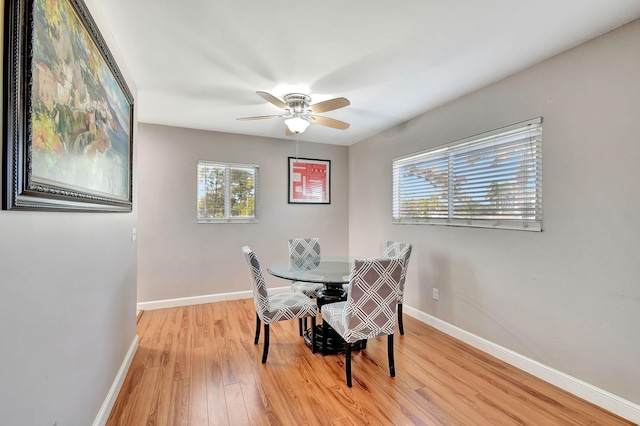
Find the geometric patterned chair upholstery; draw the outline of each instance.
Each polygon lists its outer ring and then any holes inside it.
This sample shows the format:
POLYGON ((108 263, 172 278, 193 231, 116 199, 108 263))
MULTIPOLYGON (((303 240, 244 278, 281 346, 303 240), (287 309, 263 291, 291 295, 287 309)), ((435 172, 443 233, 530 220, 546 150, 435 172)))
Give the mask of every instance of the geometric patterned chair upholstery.
POLYGON ((264 346, 263 350, 262 363, 266 363, 268 354, 269 340, 269 324, 274 322, 299 318, 312 317, 312 348, 315 348, 315 334, 313 330, 318 309, 314 301, 303 294, 293 292, 269 296, 260 263, 256 255, 249 247, 245 246, 243 252, 250 271, 256 312, 256 331, 254 344, 258 344, 260 333, 260 323, 264 324, 264 346))
POLYGON ((326 348, 327 325, 331 326, 345 341, 345 362, 347 387, 352 387, 351 370, 351 351, 353 343, 383 335, 387 335, 388 345, 388 356, 390 377, 395 377, 395 372, 393 348, 393 336, 395 328, 395 318, 397 303, 397 298, 404 261, 400 258, 354 260, 347 292, 347 300, 340 302, 323 305, 321 309, 323 325, 322 342, 322 348, 326 348))
POLYGON ((412 245, 409 243, 387 241, 382 257, 385 258, 400 258, 404 260, 404 266, 399 285, 398 302, 398 309, 397 313, 399 329, 401 335, 404 335, 403 320, 402 311, 405 280, 410 257, 412 249, 412 245))
MULTIPOLYGON (((299 267, 304 268, 305 265, 312 266, 315 259, 319 261, 320 255, 320 249, 319 238, 294 238, 288 240, 289 260, 299 267)), ((314 283, 295 281, 291 283, 293 292, 300 292, 313 299, 318 298, 318 291, 324 288, 324 285, 320 283, 314 283)), ((307 325, 306 320, 299 319, 299 332, 302 337, 303 331, 307 325)))
MULTIPOLYGON (((305 260, 313 261, 313 259, 320 259, 320 249, 319 238, 311 238, 307 239, 301 238, 288 239, 289 257, 291 261, 304 263, 305 260)), ((292 287, 293 291, 301 292, 311 298, 317 298, 319 290, 323 288, 323 284, 318 283, 298 282, 293 282, 292 287)))

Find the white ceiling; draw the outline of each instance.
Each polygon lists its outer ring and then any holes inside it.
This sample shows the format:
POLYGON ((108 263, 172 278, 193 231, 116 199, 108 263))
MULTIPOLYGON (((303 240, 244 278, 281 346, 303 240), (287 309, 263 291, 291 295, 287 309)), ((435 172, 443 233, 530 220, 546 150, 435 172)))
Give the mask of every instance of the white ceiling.
POLYGON ((237 121, 239 117, 280 114, 280 110, 255 94, 259 89, 279 97, 292 91, 310 94, 314 103, 343 95, 351 101, 351 106, 322 114, 352 124, 349 129, 343 131, 312 124, 300 137, 301 141, 350 145, 582 43, 640 17, 640 0, 331 0, 100 0, 99 5, 138 88, 137 113, 140 122, 287 139, 283 119, 237 121))

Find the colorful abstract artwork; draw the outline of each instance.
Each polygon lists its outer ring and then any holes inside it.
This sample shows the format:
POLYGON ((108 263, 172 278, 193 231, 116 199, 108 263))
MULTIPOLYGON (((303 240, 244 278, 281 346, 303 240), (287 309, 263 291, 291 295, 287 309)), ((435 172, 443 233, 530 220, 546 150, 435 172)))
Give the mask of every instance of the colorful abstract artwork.
POLYGON ((17 0, 8 5, 16 26, 18 22, 27 22, 26 28, 8 39, 4 52, 12 52, 15 61, 5 62, 5 77, 17 83, 5 96, 5 112, 9 125, 5 129, 5 153, 8 161, 3 208, 41 209, 131 211, 132 201, 132 137, 133 99, 107 47, 82 0, 17 0))

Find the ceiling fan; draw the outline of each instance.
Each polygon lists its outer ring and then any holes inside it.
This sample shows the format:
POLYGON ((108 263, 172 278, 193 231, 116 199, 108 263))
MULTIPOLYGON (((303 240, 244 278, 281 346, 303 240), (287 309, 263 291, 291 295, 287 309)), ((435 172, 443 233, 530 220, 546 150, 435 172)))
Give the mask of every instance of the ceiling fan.
POLYGON ((284 95, 282 100, 264 91, 255 92, 264 99, 279 108, 288 112, 283 115, 273 115, 238 118, 238 120, 255 120, 277 118, 285 118, 286 129, 285 134, 288 136, 303 132, 311 124, 317 124, 337 129, 345 130, 350 126, 348 123, 330 118, 316 115, 316 114, 334 110, 350 105, 349 100, 343 97, 336 98, 314 104, 311 104, 311 97, 307 95, 299 93, 291 93, 284 95))

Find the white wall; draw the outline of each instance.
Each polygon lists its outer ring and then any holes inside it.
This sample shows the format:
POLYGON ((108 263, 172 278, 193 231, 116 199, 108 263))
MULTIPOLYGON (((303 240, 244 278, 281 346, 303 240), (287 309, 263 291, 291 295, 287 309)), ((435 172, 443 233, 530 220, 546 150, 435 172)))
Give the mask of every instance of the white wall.
POLYGON ((139 195, 138 302, 153 302, 178 298, 190 298, 251 290, 249 274, 241 249, 244 244, 253 248, 261 260, 269 287, 285 286, 290 284, 265 273, 268 263, 288 257, 287 239, 295 237, 319 237, 323 254, 348 255, 348 147, 299 142, 299 157, 331 160, 331 204, 314 205, 287 204, 288 157, 296 154, 295 139, 284 140, 220 133, 140 123, 137 140, 139 153, 138 172, 139 195), (196 165, 198 160, 208 160, 258 164, 260 169, 261 220, 256 224, 197 224, 196 219, 196 165))
MULTIPOLYGON (((136 223, 135 209, 133 213, 80 213, 0 211, 0 342, 0 423, 8 425, 90 425, 96 418, 135 337, 136 279, 136 244, 131 242, 131 229, 136 223)), ((123 72, 128 77, 127 71, 100 18, 94 0, 86 1, 123 72)), ((135 84, 127 77, 129 86, 135 96, 135 84)))
POLYGON ((350 152, 350 255, 376 255, 387 238, 414 243, 404 302, 410 306, 628 400, 640 404, 640 222, 637 217, 640 210, 640 61, 640 20, 626 26, 351 147, 350 152), (391 225, 391 159, 397 157, 538 116, 543 116, 543 233, 417 225, 391 225), (439 288, 439 302, 431 298, 433 286, 439 288))

